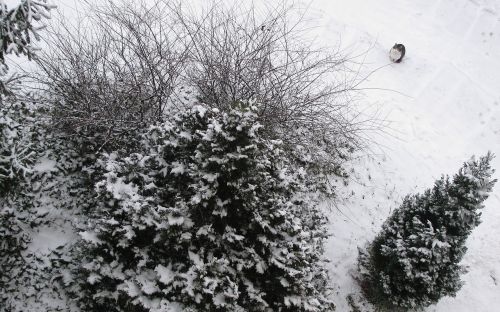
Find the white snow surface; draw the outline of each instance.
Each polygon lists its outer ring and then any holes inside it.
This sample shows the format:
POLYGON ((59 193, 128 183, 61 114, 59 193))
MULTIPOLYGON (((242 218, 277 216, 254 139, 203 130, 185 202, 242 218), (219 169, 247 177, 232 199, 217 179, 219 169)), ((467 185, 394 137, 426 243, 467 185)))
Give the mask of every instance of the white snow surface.
MULTIPOLYGON (((384 112, 391 123, 386 135, 375 138, 379 148, 374 147, 371 156, 360 158, 356 167, 355 180, 344 191, 349 198, 330 210, 331 230, 332 236, 326 246, 332 280, 336 288, 337 311, 350 311, 345 297, 350 294, 359 297, 360 289, 352 276, 356 270, 357 246, 362 247, 376 235, 382 223, 407 193, 420 192, 433 185, 434 180, 445 174, 454 174, 464 162, 474 154, 479 157, 489 150, 498 155, 491 166, 500 170, 500 0, 472 1, 468 0, 410 1, 317 0, 312 2, 311 9, 323 24, 317 38, 326 43, 340 41, 347 52, 366 51, 363 72, 366 74, 378 68, 363 84, 368 105, 375 104, 384 112), (395 41, 406 45, 406 56, 400 64, 389 63, 388 53, 395 41), (393 92, 378 89, 391 89, 393 92)), ((447 297, 424 311, 447 312, 500 311, 500 188, 498 184, 486 204, 482 217, 483 223, 474 230, 467 243, 468 251, 462 263, 470 269, 463 277, 465 285, 454 298, 447 297)))

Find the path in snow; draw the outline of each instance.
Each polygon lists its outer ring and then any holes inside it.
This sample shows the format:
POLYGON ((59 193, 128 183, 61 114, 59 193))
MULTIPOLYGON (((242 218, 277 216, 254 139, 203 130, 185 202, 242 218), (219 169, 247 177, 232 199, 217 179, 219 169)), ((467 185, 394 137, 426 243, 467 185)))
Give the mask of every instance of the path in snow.
MULTIPOLYGON (((359 289, 349 274, 356 268, 357 246, 361 246, 378 232, 382 222, 408 192, 418 192, 432 186, 433 181, 442 174, 452 174, 472 155, 484 155, 489 149, 498 155, 492 166, 500 171, 500 2, 493 0, 473 1, 467 0, 411 1, 315 0, 310 7, 320 17, 327 27, 319 37, 327 42, 338 40, 340 31, 343 46, 352 51, 372 46, 365 60, 365 72, 389 64, 388 51, 395 42, 404 43, 407 49, 406 59, 400 64, 390 64, 374 73, 363 86, 367 88, 388 88, 398 92, 366 90, 368 102, 378 104, 391 121, 391 134, 376 139, 383 148, 383 153, 361 160, 361 167, 368 167, 367 171, 356 172, 357 182, 349 186, 355 193, 337 209, 332 211, 332 236, 328 246, 327 255, 331 261, 332 279, 337 283, 338 311, 349 311, 345 298, 349 293, 359 294, 359 289)), ((473 233, 468 242, 468 252, 463 263, 471 268, 463 278, 465 285, 455 298, 444 298, 435 306, 430 307, 425 311, 485 311, 498 311, 500 302, 500 185, 497 185, 483 212, 482 223, 473 233)))

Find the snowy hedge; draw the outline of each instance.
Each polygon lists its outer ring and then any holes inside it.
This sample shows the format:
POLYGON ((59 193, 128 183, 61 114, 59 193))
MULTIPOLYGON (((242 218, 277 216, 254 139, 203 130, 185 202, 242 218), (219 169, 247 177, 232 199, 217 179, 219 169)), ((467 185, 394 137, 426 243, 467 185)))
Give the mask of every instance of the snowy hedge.
POLYGON ((480 222, 480 210, 492 189, 495 182, 491 177, 494 171, 490 168, 490 162, 493 157, 490 153, 478 160, 472 159, 466 163, 452 179, 443 177, 435 182, 434 187, 421 194, 407 196, 400 207, 396 209, 384 224, 381 232, 369 246, 366 251, 360 250, 359 262, 365 290, 372 301, 382 306, 390 307, 391 312, 396 307, 404 309, 427 306, 437 302, 442 296, 454 296, 462 285, 460 275, 465 269, 459 264, 466 251, 465 241, 471 232, 480 222))
POLYGON ((30 164, 33 162, 33 152, 30 148, 31 143, 27 137, 28 128, 23 126, 19 123, 19 119, 25 119, 24 112, 25 108, 21 105, 15 105, 12 107, 6 107, 0 108, 0 196, 5 195, 10 189, 14 188, 18 180, 25 176, 28 173, 30 164))
POLYGON ((197 106, 165 123, 151 127, 142 139, 140 152, 128 155, 112 153, 101 159, 104 170, 102 181, 96 184, 100 204, 89 211, 89 229, 81 234, 85 242, 82 249, 83 264, 81 268, 81 305, 84 310, 103 311, 332 311, 333 305, 327 298, 328 289, 326 272, 321 263, 326 219, 317 206, 318 200, 317 181, 307 175, 305 168, 291 162, 284 156, 279 141, 264 140, 260 135, 261 129, 251 106, 236 102, 230 111, 224 113, 204 106, 197 106))
POLYGON ((7 294, 12 286, 12 277, 18 275, 19 271, 24 265, 24 259, 21 252, 25 250, 29 240, 29 236, 23 229, 26 222, 30 219, 29 208, 29 201, 23 200, 16 194, 16 190, 30 169, 33 158, 32 152, 29 148, 29 141, 26 140, 26 129, 19 122, 23 115, 22 113, 23 107, 19 106, 13 107, 4 107, 0 109, 0 238, 0 264, 2 268, 0 272, 0 305, 6 307, 8 296, 7 294))
POLYGON ((67 139, 62 140, 51 132, 46 116, 29 105, 12 99, 6 99, 5 106, 0 109, 0 265, 0 310, 12 312, 23 311, 69 311, 70 304, 65 295, 63 290, 67 282, 68 264, 72 263, 70 246, 63 246, 74 236, 72 227, 77 215, 91 203, 92 186, 81 172, 83 168, 83 159, 75 152, 74 143, 67 139), (40 231, 52 237, 39 239, 40 231), (47 248, 58 242, 62 244, 55 249, 47 248))

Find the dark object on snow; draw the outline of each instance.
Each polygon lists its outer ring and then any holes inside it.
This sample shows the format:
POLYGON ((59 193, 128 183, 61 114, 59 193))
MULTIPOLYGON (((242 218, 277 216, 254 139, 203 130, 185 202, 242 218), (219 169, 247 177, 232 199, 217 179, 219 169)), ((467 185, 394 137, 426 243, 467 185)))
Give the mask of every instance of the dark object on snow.
POLYGON ((395 44, 391 49, 389 55, 391 61, 397 63, 401 62, 405 54, 405 46, 402 44, 395 43, 395 44))

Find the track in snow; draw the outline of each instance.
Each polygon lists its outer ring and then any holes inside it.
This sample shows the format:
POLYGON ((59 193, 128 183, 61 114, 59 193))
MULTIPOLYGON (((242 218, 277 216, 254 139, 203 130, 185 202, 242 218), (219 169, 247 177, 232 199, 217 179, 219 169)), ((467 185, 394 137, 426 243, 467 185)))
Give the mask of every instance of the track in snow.
MULTIPOLYGON (((327 43, 337 39, 340 30, 343 46, 361 50, 372 47, 365 60, 366 72, 388 64, 388 50, 396 42, 405 43, 408 54, 401 64, 391 64, 378 71, 363 85, 368 88, 385 88, 401 92, 366 91, 368 102, 379 103, 392 122, 393 136, 380 137, 377 142, 385 146, 383 155, 374 155, 361 161, 360 168, 369 168, 356 173, 357 181, 350 186, 347 200, 331 212, 332 234, 327 250, 333 280, 336 284, 338 311, 350 311, 345 299, 348 294, 359 294, 359 289, 349 272, 356 271, 357 247, 372 239, 391 210, 398 206, 403 196, 409 192, 417 192, 432 186, 433 181, 442 174, 453 174, 472 154, 481 155, 490 150, 498 155, 492 166, 500 171, 500 28, 499 3, 494 0, 472 1, 468 0, 408 1, 316 0, 311 6, 322 18, 327 27, 322 36, 327 43)), ((469 250, 463 262, 470 270, 463 278, 465 285, 455 298, 444 298, 435 306, 429 307, 426 311, 446 312, 497 311, 500 304, 500 188, 498 184, 483 211, 482 223, 473 233, 468 242, 469 250)))

